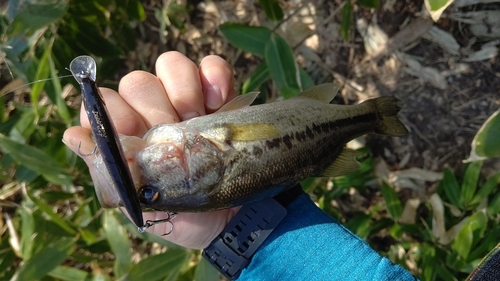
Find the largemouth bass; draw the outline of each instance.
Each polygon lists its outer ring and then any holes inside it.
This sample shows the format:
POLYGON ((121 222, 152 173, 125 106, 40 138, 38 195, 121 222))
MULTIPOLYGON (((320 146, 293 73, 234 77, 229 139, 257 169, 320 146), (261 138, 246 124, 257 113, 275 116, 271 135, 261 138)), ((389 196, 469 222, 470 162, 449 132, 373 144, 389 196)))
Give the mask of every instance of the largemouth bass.
MULTIPOLYGON (((235 98, 215 113, 174 124, 161 124, 150 129, 142 138, 127 136, 120 137, 143 211, 198 212, 228 208, 275 195, 312 176, 338 176, 357 170, 356 152, 345 148, 345 144, 354 138, 371 132, 393 136, 404 136, 408 131, 396 116, 400 109, 399 101, 394 97, 383 97, 372 99, 356 105, 340 105, 330 104, 339 89, 338 84, 322 84, 305 91, 298 96, 282 101, 254 106, 249 106, 258 94, 252 93, 235 98)), ((111 208, 122 206, 120 198, 110 185, 95 186, 99 200, 104 207, 111 208)), ((101 156, 95 159, 96 168, 100 171, 98 182, 111 182, 102 161, 101 156)))

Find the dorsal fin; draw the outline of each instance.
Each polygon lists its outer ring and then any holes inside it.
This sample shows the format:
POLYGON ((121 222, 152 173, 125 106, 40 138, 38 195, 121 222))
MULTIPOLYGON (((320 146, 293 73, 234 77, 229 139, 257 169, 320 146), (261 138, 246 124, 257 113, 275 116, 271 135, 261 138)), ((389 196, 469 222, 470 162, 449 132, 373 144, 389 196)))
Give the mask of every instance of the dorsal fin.
POLYGON ((313 87, 303 91, 299 96, 300 97, 304 97, 308 98, 313 99, 327 103, 329 103, 333 100, 337 93, 340 88, 340 84, 339 84, 335 82, 331 83, 328 83, 317 85, 313 87))
POLYGON ((225 112, 234 110, 250 106, 259 94, 261 92, 251 92, 246 94, 238 96, 224 105, 218 110, 217 109, 216 113, 222 112, 225 112))

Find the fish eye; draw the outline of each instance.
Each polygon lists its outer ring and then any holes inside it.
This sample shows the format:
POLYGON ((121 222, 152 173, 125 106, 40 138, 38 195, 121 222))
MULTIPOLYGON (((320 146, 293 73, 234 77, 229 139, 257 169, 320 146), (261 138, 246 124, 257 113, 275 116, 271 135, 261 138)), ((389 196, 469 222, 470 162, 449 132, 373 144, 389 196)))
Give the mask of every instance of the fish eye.
POLYGON ((154 187, 150 186, 143 186, 139 192, 139 198, 140 202, 146 205, 151 205, 157 201, 159 197, 159 192, 154 187))

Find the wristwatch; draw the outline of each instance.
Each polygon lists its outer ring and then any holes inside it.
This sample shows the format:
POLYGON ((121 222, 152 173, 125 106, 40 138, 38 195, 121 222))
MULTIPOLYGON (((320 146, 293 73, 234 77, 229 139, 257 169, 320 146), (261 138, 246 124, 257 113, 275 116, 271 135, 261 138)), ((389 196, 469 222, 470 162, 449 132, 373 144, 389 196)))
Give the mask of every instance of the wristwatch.
POLYGON ((281 193, 274 197, 254 202, 244 205, 232 219, 225 228, 211 243, 208 247, 203 250, 202 255, 223 275, 230 280, 237 279, 244 268, 249 264, 252 257, 260 246, 285 217, 287 213, 286 207, 299 196, 304 193, 300 185, 299 183, 293 187, 281 193))

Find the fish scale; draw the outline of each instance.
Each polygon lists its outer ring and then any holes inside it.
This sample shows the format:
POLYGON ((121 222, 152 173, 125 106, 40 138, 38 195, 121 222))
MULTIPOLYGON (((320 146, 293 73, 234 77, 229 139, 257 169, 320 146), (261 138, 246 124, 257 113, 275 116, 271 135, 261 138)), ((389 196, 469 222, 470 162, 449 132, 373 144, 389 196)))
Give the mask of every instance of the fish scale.
MULTIPOLYGON (((383 97, 369 100, 357 105, 340 105, 330 104, 338 88, 335 84, 322 84, 305 91, 298 97, 263 105, 249 106, 256 94, 241 95, 213 114, 195 118, 176 124, 162 124, 154 127, 144 136, 142 145, 144 149, 127 156, 135 159, 138 164, 131 167, 135 185, 144 210, 153 210, 175 212, 200 212, 232 207, 275 195, 311 176, 338 176, 354 171, 360 164, 355 160, 356 152, 344 148, 347 142, 361 135, 372 132, 400 137, 408 132, 396 116, 400 108, 399 101, 393 97, 383 97)), ((119 198, 101 198, 102 206, 115 207, 120 205, 119 198)), ((135 148, 123 145, 126 152, 135 148)))

